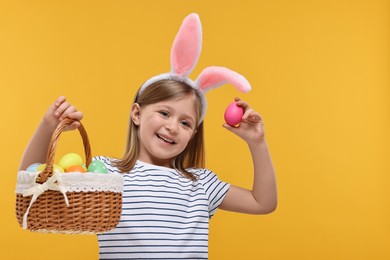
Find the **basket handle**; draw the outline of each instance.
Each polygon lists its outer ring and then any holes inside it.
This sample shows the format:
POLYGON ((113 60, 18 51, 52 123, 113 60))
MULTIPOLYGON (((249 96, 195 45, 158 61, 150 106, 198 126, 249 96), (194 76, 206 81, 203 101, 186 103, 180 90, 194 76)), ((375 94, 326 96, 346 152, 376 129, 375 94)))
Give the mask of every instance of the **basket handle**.
MULTIPOLYGON (((66 118, 60 122, 52 135, 48 150, 46 161, 46 166, 44 170, 37 176, 36 183, 44 183, 48 178, 52 176, 53 172, 54 156, 60 135, 64 130, 67 126, 78 120, 70 119, 71 118, 66 118)), ((78 129, 83 141, 84 150, 85 154, 86 162, 86 166, 88 167, 92 160, 91 150, 89 141, 88 136, 83 125, 79 120, 80 125, 78 129)))

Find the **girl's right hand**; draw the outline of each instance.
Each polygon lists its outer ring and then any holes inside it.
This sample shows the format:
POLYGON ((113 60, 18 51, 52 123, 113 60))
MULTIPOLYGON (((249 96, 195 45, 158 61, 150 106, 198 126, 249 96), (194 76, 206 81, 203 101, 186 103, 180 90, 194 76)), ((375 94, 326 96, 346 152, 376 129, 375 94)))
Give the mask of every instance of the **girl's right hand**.
POLYGON ((76 129, 81 125, 78 121, 82 120, 83 116, 82 112, 77 110, 75 106, 71 105, 67 100, 66 102, 66 97, 60 96, 49 108, 45 114, 43 120, 43 124, 48 127, 54 131, 54 130, 61 121, 66 118, 69 118, 77 120, 64 129, 67 130, 72 130, 76 129))

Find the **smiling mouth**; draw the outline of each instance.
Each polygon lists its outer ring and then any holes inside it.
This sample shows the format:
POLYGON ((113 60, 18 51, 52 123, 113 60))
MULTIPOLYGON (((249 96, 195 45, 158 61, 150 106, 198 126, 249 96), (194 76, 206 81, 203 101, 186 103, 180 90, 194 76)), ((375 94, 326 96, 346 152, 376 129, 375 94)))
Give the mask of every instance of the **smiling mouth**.
POLYGON ((169 139, 157 134, 157 137, 167 143, 171 144, 175 144, 175 142, 174 141, 169 139))

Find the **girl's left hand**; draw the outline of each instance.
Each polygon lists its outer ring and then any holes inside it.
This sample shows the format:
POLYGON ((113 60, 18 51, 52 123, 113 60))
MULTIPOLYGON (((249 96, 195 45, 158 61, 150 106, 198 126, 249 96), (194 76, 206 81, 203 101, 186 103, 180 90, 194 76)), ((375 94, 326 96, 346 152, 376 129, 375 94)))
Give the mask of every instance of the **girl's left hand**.
POLYGON ((238 106, 242 107, 244 110, 244 114, 242 120, 238 126, 231 126, 225 123, 223 126, 224 127, 235 134, 240 137, 244 140, 249 144, 253 143, 262 142, 264 141, 264 127, 263 120, 260 114, 252 109, 246 102, 241 100, 236 96, 235 100, 238 106))

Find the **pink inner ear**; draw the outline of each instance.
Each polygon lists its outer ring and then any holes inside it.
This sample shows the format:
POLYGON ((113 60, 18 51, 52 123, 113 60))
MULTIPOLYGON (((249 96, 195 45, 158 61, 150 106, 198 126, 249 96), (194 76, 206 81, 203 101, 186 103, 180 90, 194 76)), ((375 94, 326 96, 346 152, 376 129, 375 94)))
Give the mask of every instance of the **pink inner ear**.
POLYGON ((196 65, 200 56, 202 40, 202 30, 200 20, 198 14, 192 13, 185 18, 175 38, 171 51, 171 69, 173 73, 178 74, 184 76, 188 76, 192 71, 196 65))
POLYGON ((224 84, 229 83, 236 87, 239 91, 244 92, 249 92, 251 89, 249 82, 241 75, 227 68, 214 66, 212 66, 203 70, 196 81, 196 84, 205 92, 209 91, 210 89, 218 87, 224 84))

